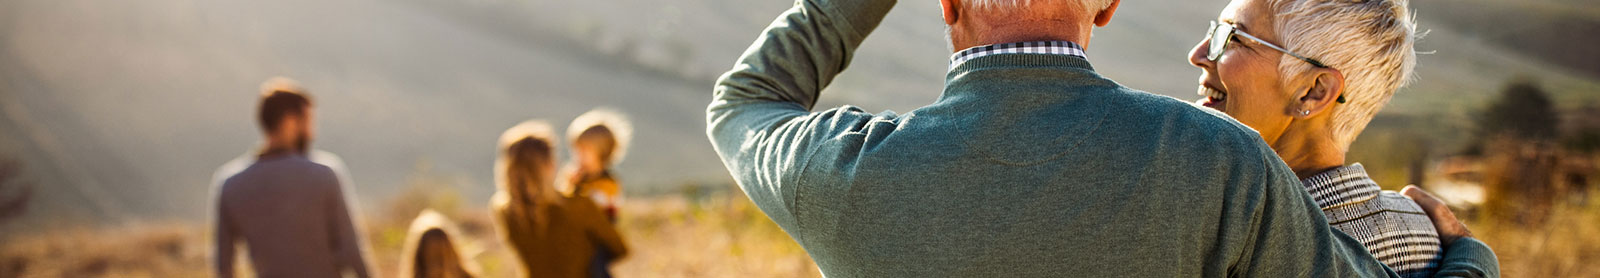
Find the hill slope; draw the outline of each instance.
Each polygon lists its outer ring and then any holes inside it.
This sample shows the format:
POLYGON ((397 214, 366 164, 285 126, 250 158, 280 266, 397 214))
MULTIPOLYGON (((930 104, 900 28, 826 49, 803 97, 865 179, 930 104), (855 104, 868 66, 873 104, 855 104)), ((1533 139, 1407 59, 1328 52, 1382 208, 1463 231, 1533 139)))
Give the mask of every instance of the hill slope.
MULTIPOLYGON (((362 200, 380 200, 406 187, 420 167, 449 181, 477 205, 489 197, 494 140, 501 130, 527 118, 547 118, 559 126, 592 106, 607 105, 631 112, 637 122, 637 148, 618 171, 631 192, 658 190, 688 183, 727 181, 726 173, 704 137, 703 111, 713 79, 728 67, 769 21, 793 2, 760 0, 561 1, 365 0, 316 1, 168 0, 129 2, 84 0, 0 0, 0 125, 0 154, 24 160, 30 179, 40 187, 30 219, 9 229, 44 223, 101 222, 173 217, 200 220, 208 208, 209 176, 216 166, 250 149, 258 137, 252 114, 256 83, 279 74, 305 82, 317 99, 321 126, 316 146, 342 155, 356 179, 362 200)), ((1548 63, 1527 51, 1486 40, 1474 27, 1450 20, 1454 9, 1418 12, 1424 27, 1433 31, 1418 47, 1423 51, 1419 82, 1397 95, 1389 110, 1396 113, 1461 115, 1475 108, 1516 75, 1538 77, 1562 104, 1600 100, 1600 84, 1594 77, 1548 63)), ((873 110, 908 111, 933 101, 940 93, 949 52, 936 3, 904 0, 865 44, 850 67, 824 95, 822 107, 851 103, 873 110)), ((1183 57, 1204 33, 1204 26, 1227 1, 1126 1, 1110 27, 1096 31, 1089 57, 1103 73, 1131 87, 1192 100, 1197 72, 1183 57)), ((1572 1, 1543 0, 1559 7, 1589 7, 1572 1)), ((1420 7, 1434 7, 1438 0, 1418 1, 1420 7)))

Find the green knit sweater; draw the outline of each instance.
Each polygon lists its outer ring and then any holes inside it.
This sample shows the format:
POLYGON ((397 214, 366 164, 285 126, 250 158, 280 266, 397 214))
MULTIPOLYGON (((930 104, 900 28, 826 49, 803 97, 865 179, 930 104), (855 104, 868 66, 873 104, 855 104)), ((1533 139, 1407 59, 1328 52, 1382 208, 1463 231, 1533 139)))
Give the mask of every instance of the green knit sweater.
MULTIPOLYGON (((1172 98, 1131 90, 1097 74, 1086 60, 1074 56, 1038 54, 997 54, 969 60, 949 72, 943 94, 935 103, 905 114, 870 114, 852 105, 810 113, 821 90, 845 68, 853 52, 894 4, 892 0, 802 0, 773 23, 718 82, 708 113, 708 134, 729 171, 751 199, 810 254, 825 275, 836 277, 999 277, 1120 276, 1372 277, 1396 275, 1348 236, 1332 229, 1298 180, 1252 130, 1222 115, 1172 98)), ((1495 255, 1482 242, 1463 238, 1449 246, 1439 276, 1498 276, 1495 255)))

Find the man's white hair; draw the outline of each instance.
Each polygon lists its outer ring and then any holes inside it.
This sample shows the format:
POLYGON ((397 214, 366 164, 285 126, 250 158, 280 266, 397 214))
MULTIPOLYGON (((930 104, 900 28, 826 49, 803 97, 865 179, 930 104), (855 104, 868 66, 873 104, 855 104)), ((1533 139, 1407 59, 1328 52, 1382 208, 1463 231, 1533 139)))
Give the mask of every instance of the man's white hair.
MULTIPOLYGON (((1408 9, 1408 0, 1268 0, 1268 6, 1277 14, 1275 26, 1282 44, 1291 51, 1318 60, 1342 73, 1344 77, 1343 97, 1348 101, 1333 110, 1331 122, 1335 142, 1346 151, 1366 126, 1391 98, 1396 91, 1411 82, 1416 61, 1414 46, 1416 35, 1414 19, 1408 9)), ((1284 76, 1295 76, 1313 69, 1312 65, 1285 54, 1278 65, 1284 76)))
POLYGON ((972 0, 967 2, 973 7, 980 10, 987 10, 1011 8, 1019 8, 1026 7, 1035 2, 1072 1, 1081 3, 1086 10, 1097 11, 1105 9, 1109 7, 1113 1, 1111 0, 972 0))

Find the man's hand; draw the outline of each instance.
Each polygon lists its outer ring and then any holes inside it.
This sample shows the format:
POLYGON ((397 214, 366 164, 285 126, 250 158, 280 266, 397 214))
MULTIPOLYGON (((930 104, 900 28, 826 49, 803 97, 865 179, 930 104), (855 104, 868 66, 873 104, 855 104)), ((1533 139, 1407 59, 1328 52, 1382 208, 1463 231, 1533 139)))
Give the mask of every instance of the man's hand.
POLYGON ((1473 236, 1463 223, 1458 220, 1454 214, 1444 202, 1431 194, 1414 185, 1408 185, 1402 189, 1400 193, 1412 199, 1427 213, 1434 224, 1439 235, 1442 246, 1447 246, 1456 240, 1461 238, 1473 236))

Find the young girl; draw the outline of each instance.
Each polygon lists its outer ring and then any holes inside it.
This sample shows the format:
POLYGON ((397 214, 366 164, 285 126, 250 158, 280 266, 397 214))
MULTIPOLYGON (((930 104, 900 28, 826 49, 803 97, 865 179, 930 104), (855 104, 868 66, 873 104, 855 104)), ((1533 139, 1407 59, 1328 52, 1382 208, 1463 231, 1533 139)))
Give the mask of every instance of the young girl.
POLYGON ((459 233, 459 229, 444 216, 431 210, 424 210, 411 224, 402 254, 399 278, 468 278, 477 276, 478 268, 467 258, 471 256, 461 251, 457 241, 450 236, 459 233))

